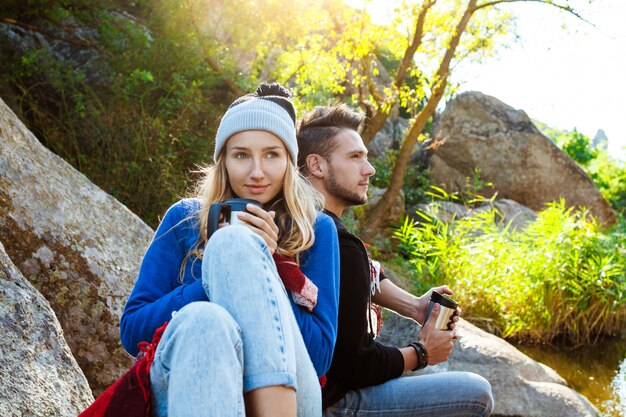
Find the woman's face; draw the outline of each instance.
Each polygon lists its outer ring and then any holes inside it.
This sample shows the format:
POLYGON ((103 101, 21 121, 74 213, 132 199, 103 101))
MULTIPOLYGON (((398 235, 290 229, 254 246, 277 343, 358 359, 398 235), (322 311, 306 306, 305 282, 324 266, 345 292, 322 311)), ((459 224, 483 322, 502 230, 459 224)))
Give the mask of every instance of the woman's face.
POLYGON ((240 132, 230 137, 226 144, 225 164, 229 179, 229 184, 236 197, 254 199, 265 205, 275 197, 282 189, 288 163, 287 152, 283 142, 274 134, 264 131, 251 130, 240 132))

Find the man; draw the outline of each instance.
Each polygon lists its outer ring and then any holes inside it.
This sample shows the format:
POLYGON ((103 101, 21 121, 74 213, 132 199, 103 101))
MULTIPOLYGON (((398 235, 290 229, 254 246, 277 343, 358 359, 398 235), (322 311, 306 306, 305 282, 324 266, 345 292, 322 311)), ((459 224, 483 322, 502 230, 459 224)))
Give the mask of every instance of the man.
POLYGON ((428 322, 423 326, 418 341, 406 341, 409 346, 399 348, 381 345, 374 338, 375 327, 371 312, 374 303, 423 324, 431 292, 436 291, 442 294, 453 294, 446 285, 432 289, 421 297, 416 297, 398 287, 386 278, 375 261, 371 261, 361 240, 347 231, 339 219, 346 208, 366 203, 369 178, 376 172, 367 159, 367 150, 358 132, 364 116, 343 105, 328 107, 319 107, 302 118, 298 134, 299 157, 298 164, 302 172, 325 197, 325 209, 337 225, 340 247, 340 292, 338 334, 333 359, 323 391, 324 416, 445 416, 489 416, 493 407, 493 400, 489 383, 479 375, 465 372, 448 372, 399 378, 403 372, 418 369, 446 361, 451 353, 456 316, 450 330, 438 330, 433 326, 440 309, 436 306, 428 322))

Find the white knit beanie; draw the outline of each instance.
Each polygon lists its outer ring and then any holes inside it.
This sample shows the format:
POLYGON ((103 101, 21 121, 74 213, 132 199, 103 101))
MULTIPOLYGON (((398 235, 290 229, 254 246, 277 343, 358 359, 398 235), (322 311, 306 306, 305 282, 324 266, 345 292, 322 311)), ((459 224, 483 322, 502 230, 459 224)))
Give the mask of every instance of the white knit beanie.
POLYGON ((226 112, 222 118, 217 133, 215 143, 214 160, 216 160, 227 140, 233 135, 242 131, 255 130, 267 131, 275 135, 282 140, 291 157, 292 164, 296 164, 298 151, 294 121, 286 110, 278 104, 263 97, 254 97, 230 107, 226 112))

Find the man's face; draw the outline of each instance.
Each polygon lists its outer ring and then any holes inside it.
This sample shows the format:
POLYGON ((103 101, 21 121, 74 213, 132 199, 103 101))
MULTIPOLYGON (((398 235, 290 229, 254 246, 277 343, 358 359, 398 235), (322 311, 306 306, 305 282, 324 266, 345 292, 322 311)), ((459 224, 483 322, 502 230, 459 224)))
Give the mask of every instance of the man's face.
POLYGON ((327 203, 339 206, 344 209, 351 206, 365 204, 367 200, 367 192, 370 177, 375 174, 375 169, 367 159, 367 150, 360 136, 355 130, 345 129, 335 136, 336 146, 327 162, 328 173, 324 178, 324 185, 327 203))

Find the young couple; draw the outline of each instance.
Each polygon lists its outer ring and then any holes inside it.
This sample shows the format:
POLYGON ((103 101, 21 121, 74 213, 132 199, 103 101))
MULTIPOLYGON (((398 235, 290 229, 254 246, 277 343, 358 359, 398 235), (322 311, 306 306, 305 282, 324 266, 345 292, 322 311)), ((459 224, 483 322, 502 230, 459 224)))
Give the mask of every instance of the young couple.
MULTIPOLYGON (((255 92, 235 100, 221 120, 215 140, 214 165, 206 169, 193 198, 180 200, 167 211, 144 257, 137 281, 125 308, 120 324, 122 342, 127 351, 136 356, 138 342, 150 340, 156 329, 169 320, 150 370, 153 416, 323 416, 348 415, 387 416, 488 416, 493 405, 489 383, 477 374, 453 372, 398 378, 404 371, 448 360, 455 330, 440 331, 432 327, 438 312, 424 325, 418 341, 411 347, 397 349, 377 344, 367 324, 372 301, 422 323, 430 293, 416 298, 381 276, 379 285, 372 288, 371 265, 362 242, 344 228, 339 219, 345 208, 366 202, 369 177, 375 173, 358 132, 363 117, 344 106, 320 107, 303 117, 296 136, 296 113, 287 90, 276 84, 262 84, 255 92), (236 212, 243 225, 222 224, 207 242, 207 221, 210 205, 234 197, 258 200, 262 207, 249 204, 246 212, 236 212), (294 280, 287 267, 296 268, 305 281, 294 280)), ((451 295, 446 286, 433 289, 451 295)))

